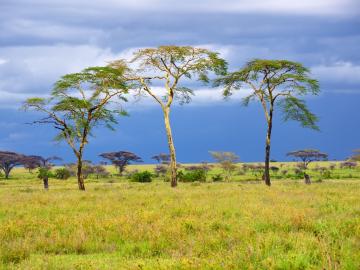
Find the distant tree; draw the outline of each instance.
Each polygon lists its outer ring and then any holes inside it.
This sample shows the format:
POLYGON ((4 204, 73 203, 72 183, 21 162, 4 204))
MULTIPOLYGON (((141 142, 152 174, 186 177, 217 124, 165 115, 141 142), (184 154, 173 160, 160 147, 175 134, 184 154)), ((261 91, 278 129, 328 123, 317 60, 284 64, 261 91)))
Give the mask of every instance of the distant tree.
POLYGON ((357 164, 357 162, 353 161, 345 161, 341 163, 340 164, 340 168, 343 168, 352 169, 356 168, 357 164))
POLYGON ((229 74, 216 80, 214 86, 224 85, 224 96, 229 97, 235 89, 240 89, 244 84, 250 87, 251 93, 243 99, 243 104, 247 106, 251 100, 258 100, 261 104, 265 115, 267 126, 267 130, 265 148, 265 161, 264 178, 266 185, 271 186, 270 173, 270 156, 271 138, 274 112, 277 107, 283 112, 284 120, 292 120, 299 121, 303 127, 307 127, 318 130, 316 123, 318 118, 308 110, 304 100, 298 97, 308 94, 318 95, 319 91, 318 82, 309 76, 310 72, 302 64, 285 60, 270 60, 256 59, 249 62, 240 70, 229 74))
POLYGON ((102 177, 103 178, 105 178, 109 176, 109 173, 104 166, 100 165, 96 165, 94 166, 93 167, 93 174, 96 175, 97 180, 98 179, 102 177))
POLYGON ((0 171, 1 169, 4 173, 5 179, 8 179, 11 171, 14 167, 18 166, 23 165, 26 157, 25 155, 19 154, 14 152, 4 151, 0 151, 0 171))
POLYGON ((156 155, 150 158, 155 160, 160 164, 169 164, 170 162, 170 155, 165 153, 161 153, 157 155, 156 155))
POLYGON ((225 180, 229 181, 232 174, 236 169, 236 163, 239 162, 239 158, 235 153, 231 152, 221 152, 211 151, 208 153, 210 153, 212 157, 220 166, 223 170, 225 175, 225 180))
POLYGON ((294 151, 287 153, 287 156, 291 156, 297 159, 301 160, 301 167, 298 169, 302 169, 304 172, 305 183, 307 184, 311 184, 311 180, 309 175, 306 172, 307 169, 309 164, 314 161, 327 160, 328 158, 328 154, 320 152, 319 150, 313 149, 303 149, 305 150, 300 150, 294 151))
MULTIPOLYGON (((171 187, 177 187, 177 166, 175 149, 170 121, 170 110, 173 103, 174 99, 179 98, 181 104, 190 102, 193 91, 187 87, 179 84, 184 78, 189 80, 195 77, 199 80, 205 82, 209 82, 208 72, 212 72, 218 75, 225 75, 227 66, 226 61, 220 58, 218 54, 205 49, 186 46, 162 46, 155 48, 151 48, 141 49, 135 53, 131 63, 138 66, 127 75, 128 80, 138 85, 138 90, 137 94, 139 97, 144 94, 150 95, 160 106, 162 110, 164 119, 170 155, 171 187), (152 85, 156 83, 158 86, 161 82, 163 85, 163 93, 158 95, 152 85)), ((110 64, 111 67, 118 67, 123 68, 125 61, 121 60, 110 64)))
POLYGON ((355 149, 357 150, 353 150, 354 153, 350 158, 351 161, 360 161, 360 149, 355 149))
POLYGON ((61 160, 61 158, 54 156, 46 158, 39 156, 34 155, 30 155, 25 157, 23 162, 24 166, 30 167, 34 168, 32 169, 38 168, 38 178, 42 179, 43 181, 44 189, 48 191, 49 185, 49 178, 52 176, 51 169, 54 165, 53 165, 52 161, 61 160))
POLYGON ((101 157, 108 160, 119 170, 119 174, 122 175, 127 165, 128 165, 134 162, 143 162, 141 158, 135 154, 131 152, 125 151, 120 151, 116 152, 109 152, 100 154, 101 157))
POLYGON ((77 173, 78 185, 80 190, 85 190, 83 171, 83 155, 85 147, 88 143, 88 138, 93 134, 94 128, 100 125, 104 125, 109 128, 113 129, 112 125, 117 123, 115 116, 127 114, 122 110, 114 109, 109 106, 114 97, 118 97, 123 101, 127 101, 122 95, 127 93, 127 86, 122 79, 124 69, 115 69, 108 67, 92 67, 86 69, 79 73, 67 74, 57 81, 49 99, 41 98, 30 98, 24 104, 23 108, 26 110, 30 109, 44 113, 46 117, 33 123, 49 124, 53 125, 59 132, 55 139, 58 141, 64 140, 71 148, 77 159, 77 173))

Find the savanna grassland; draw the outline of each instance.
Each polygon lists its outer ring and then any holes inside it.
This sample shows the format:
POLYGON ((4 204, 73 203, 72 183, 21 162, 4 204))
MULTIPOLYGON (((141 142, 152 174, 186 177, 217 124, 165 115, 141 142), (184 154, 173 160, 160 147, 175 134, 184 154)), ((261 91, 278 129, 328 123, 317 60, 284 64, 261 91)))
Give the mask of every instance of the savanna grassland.
MULTIPOLYGON (((270 188, 257 181, 245 181, 246 175, 235 175, 232 182, 181 183, 177 188, 170 188, 169 183, 156 179, 151 183, 133 183, 124 178, 86 179, 86 192, 78 191, 75 178, 64 180, 50 179, 50 191, 44 191, 41 180, 21 169, 16 169, 9 180, 0 180, 0 269, 7 269, 360 269, 360 181, 354 178, 342 179, 328 179, 308 185, 303 184, 301 180, 275 180, 270 188)), ((142 169, 151 167, 132 167, 142 169)))

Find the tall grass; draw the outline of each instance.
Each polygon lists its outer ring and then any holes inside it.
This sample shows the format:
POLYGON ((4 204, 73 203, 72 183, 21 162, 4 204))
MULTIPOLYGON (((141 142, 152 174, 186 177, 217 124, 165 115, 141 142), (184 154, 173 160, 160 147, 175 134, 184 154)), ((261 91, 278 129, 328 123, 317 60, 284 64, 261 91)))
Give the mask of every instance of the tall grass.
MULTIPOLYGON (((258 184, 223 183, 181 184, 177 189, 171 189, 168 183, 157 181, 146 184, 123 182, 109 183, 109 179, 87 182, 87 192, 78 192, 74 178, 67 181, 51 180, 49 192, 43 191, 40 181, 30 177, 26 180, 14 180, 21 177, 15 175, 13 180, 0 180, 0 268, 5 269, 360 269, 360 181, 328 181, 308 186, 292 181, 275 181, 271 188, 258 184)), ((17 171, 20 175, 28 173, 17 171)))

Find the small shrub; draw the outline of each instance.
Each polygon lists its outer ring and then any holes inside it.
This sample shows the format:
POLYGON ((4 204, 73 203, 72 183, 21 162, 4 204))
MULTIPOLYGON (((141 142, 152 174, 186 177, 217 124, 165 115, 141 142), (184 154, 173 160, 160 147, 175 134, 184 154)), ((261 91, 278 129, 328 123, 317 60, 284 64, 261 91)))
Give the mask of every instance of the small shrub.
POLYGON ((223 181, 223 178, 221 174, 217 174, 213 176, 212 177, 212 181, 215 182, 219 182, 223 181))
POLYGON ((331 177, 331 171, 327 170, 321 172, 321 177, 324 179, 330 179, 331 177))
POLYGON ((179 172, 178 174, 178 178, 180 182, 193 182, 197 181, 202 182, 206 182, 206 173, 204 170, 198 169, 199 170, 194 170, 186 172, 179 172))
POLYGON ((66 168, 60 168, 56 169, 54 173, 54 177, 57 179, 63 180, 67 180, 71 175, 71 172, 66 168))
POLYGON ((138 182, 143 183, 148 182, 152 182, 152 180, 153 174, 148 171, 144 171, 142 172, 137 172, 133 174, 132 173, 131 180, 133 182, 138 182))

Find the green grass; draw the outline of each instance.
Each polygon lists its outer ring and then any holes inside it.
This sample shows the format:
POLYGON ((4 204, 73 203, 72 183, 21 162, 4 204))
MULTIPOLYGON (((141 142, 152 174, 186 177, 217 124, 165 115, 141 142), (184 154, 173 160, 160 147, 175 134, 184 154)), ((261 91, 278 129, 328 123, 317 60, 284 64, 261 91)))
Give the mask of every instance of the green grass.
MULTIPOLYGON (((172 190, 167 183, 157 180, 152 183, 131 183, 124 179, 88 179, 86 183, 87 192, 78 192, 75 178, 64 181, 51 179, 49 192, 42 190, 42 182, 22 169, 16 169, 11 180, 0 180, 0 269, 290 269, 360 269, 360 180, 328 180, 308 186, 294 180, 275 180, 271 188, 255 182, 189 183, 180 183, 178 188, 172 190)), ((141 170, 145 167, 133 167, 141 170)))

